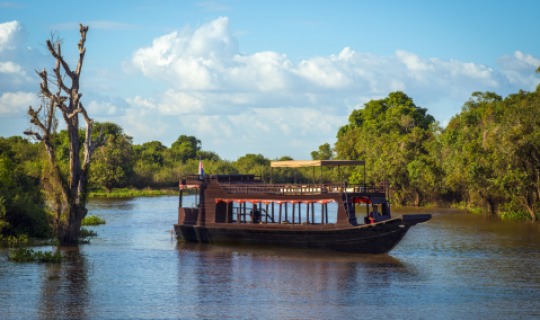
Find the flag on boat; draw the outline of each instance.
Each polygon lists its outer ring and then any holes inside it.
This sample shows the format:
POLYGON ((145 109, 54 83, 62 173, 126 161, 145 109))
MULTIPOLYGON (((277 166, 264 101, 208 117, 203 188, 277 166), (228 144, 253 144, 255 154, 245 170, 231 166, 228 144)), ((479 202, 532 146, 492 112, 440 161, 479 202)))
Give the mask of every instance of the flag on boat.
POLYGON ((203 165, 202 160, 199 160, 199 166, 198 173, 200 177, 204 177, 204 169, 203 165))

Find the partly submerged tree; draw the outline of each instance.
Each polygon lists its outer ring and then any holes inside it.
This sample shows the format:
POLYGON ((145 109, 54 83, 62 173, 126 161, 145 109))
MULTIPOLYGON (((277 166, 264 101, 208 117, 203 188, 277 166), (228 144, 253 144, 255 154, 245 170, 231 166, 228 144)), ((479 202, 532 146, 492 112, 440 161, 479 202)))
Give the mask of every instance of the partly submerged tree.
POLYGON ((51 76, 46 69, 37 73, 41 79, 40 90, 42 101, 41 105, 36 109, 30 106, 28 112, 31 122, 36 128, 24 132, 27 135, 32 136, 44 145, 49 161, 49 168, 44 169, 44 175, 42 180, 48 203, 54 213, 54 230, 61 245, 72 245, 77 244, 80 233, 81 222, 88 212, 86 207, 88 194, 87 187, 91 155, 95 148, 100 144, 101 136, 92 141, 92 133, 93 121, 89 116, 81 101, 80 84, 80 76, 86 51, 85 44, 88 27, 80 24, 80 40, 78 44, 79 56, 76 68, 72 70, 64 58, 61 51, 61 40, 53 38, 46 41, 46 45, 56 63, 51 76), (64 120, 69 141, 69 174, 63 173, 56 155, 56 150, 53 141, 58 124, 57 114, 58 110, 64 120), (79 135, 79 114, 83 117, 86 124, 85 136, 82 140, 79 135))

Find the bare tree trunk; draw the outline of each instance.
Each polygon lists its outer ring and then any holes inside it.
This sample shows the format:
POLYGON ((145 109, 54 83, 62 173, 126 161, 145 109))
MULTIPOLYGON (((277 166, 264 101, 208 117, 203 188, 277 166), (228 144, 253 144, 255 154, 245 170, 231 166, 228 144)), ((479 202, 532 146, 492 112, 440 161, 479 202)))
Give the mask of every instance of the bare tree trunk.
POLYGON ((48 50, 55 59, 56 64, 53 70, 54 74, 51 80, 46 70, 38 73, 42 81, 40 86, 43 102, 36 111, 30 106, 28 112, 32 122, 38 130, 30 130, 25 132, 43 143, 52 169, 48 176, 52 181, 47 183, 51 187, 49 191, 49 197, 54 198, 55 228, 56 235, 61 245, 77 245, 82 221, 86 214, 88 171, 93 150, 102 142, 102 134, 94 142, 91 138, 93 124, 80 100, 82 94, 79 93, 79 81, 86 50, 85 44, 88 27, 80 24, 79 58, 76 68, 73 72, 62 56, 60 42, 53 39, 46 41, 48 50), (52 136, 56 129, 56 119, 55 114, 59 110, 66 125, 70 147, 69 158, 69 177, 64 177, 61 172, 52 141, 52 136), (83 115, 86 125, 86 134, 82 144, 84 151, 84 156, 81 164, 81 140, 79 136, 79 114, 83 115), (56 87, 56 91, 52 92, 49 87, 49 83, 56 87), (67 83, 63 80, 71 81, 67 83))
POLYGON ((422 193, 417 189, 419 188, 415 188, 415 198, 414 203, 415 207, 419 207, 421 205, 422 199, 423 198, 422 193))
POLYGON ((537 219, 534 208, 534 194, 529 194, 529 196, 523 197, 522 196, 523 202, 523 203, 528 212, 530 216, 532 221, 537 221, 537 219))

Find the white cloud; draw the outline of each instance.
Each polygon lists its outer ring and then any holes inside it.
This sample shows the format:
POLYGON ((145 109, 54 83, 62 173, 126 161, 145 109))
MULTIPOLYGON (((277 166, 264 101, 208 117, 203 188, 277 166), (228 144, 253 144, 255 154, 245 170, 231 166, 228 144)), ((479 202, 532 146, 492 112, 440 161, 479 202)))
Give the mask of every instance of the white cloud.
POLYGON ((37 76, 33 77, 33 71, 37 63, 42 62, 43 56, 36 51, 25 46, 27 39, 27 32, 23 25, 17 21, 0 23, 0 94, 7 92, 26 91, 39 89, 37 76))
POLYGON ((526 54, 520 51, 515 51, 513 55, 509 56, 505 56, 498 60, 501 68, 501 71, 504 76, 505 80, 509 82, 512 86, 528 90, 530 90, 538 84, 538 77, 534 72, 540 65, 540 59, 529 54, 526 54))
POLYGON ((13 62, 9 61, 7 62, 0 62, 0 73, 11 73, 13 74, 18 73, 22 73, 24 72, 21 67, 21 66, 13 62))
POLYGON ((200 94, 196 93, 189 94, 184 92, 177 92, 172 90, 168 90, 163 96, 160 104, 158 104, 158 108, 161 114, 170 115, 191 114, 195 114, 202 113, 204 105, 203 101, 203 97, 200 96, 200 94))
POLYGON ((337 89, 346 87, 352 83, 346 73, 348 71, 341 69, 340 65, 332 58, 315 58, 301 62, 298 68, 298 74, 307 80, 320 87, 327 88, 337 89))
POLYGON ((94 117, 97 115, 103 117, 118 115, 119 109, 117 105, 113 102, 109 101, 99 101, 93 100, 88 103, 89 104, 84 105, 85 109, 89 111, 94 117))
POLYGON ((412 53, 401 50, 396 50, 396 57, 403 63, 404 63, 408 70, 414 72, 427 72, 433 70, 433 64, 424 61, 418 56, 412 53))
POLYGON ((212 90, 218 88, 219 84, 223 79, 219 79, 220 71, 224 68, 223 63, 231 60, 232 56, 238 51, 236 41, 228 32, 228 18, 222 17, 193 31, 186 29, 167 34, 154 40, 151 47, 141 48, 134 53, 131 61, 134 67, 139 70, 146 76, 159 80, 172 81, 177 88, 197 90, 212 90))
POLYGON ((31 105, 36 109, 39 105, 39 100, 36 94, 27 92, 6 92, 1 94, 0 95, 0 115, 17 114, 25 113, 31 105))
POLYGON ((381 56, 356 51, 347 46, 334 55, 314 57, 297 62, 292 61, 283 53, 265 51, 248 54, 239 52, 237 42, 230 31, 228 18, 221 17, 193 30, 188 28, 167 34, 155 39, 150 46, 135 51, 129 64, 144 75, 161 84, 163 89, 159 98, 154 97, 151 102, 140 97, 131 105, 151 111, 166 128, 172 142, 180 134, 192 134, 202 140, 205 148, 227 156, 259 151, 271 157, 286 154, 309 156, 309 152, 326 142, 333 143, 339 127, 345 124, 351 111, 369 100, 383 98, 393 91, 400 90, 412 97, 418 106, 428 108, 428 112, 443 123, 459 112, 473 91, 499 91, 503 89, 518 91, 526 83, 525 89, 532 89, 538 83, 532 67, 539 59, 522 53, 517 53, 503 61, 506 71, 498 71, 489 66, 467 62, 423 57, 412 52, 397 49, 394 56, 381 56), (527 83, 518 80, 523 74, 529 74, 527 83))
POLYGON ((285 55, 272 52, 266 51, 247 56, 236 54, 230 64, 231 66, 223 70, 224 74, 223 78, 228 80, 224 84, 228 88, 236 90, 251 91, 272 92, 290 89, 290 81, 292 65, 291 61, 285 55))
POLYGON ((24 89, 28 88, 28 85, 36 82, 35 80, 28 76, 25 69, 20 65, 16 63, 11 61, 5 62, 0 62, 0 84, 4 90, 9 89, 24 89))
POLYGON ((10 22, 0 23, 0 53, 4 53, 7 51, 13 51, 17 49, 24 40, 25 31, 22 25, 17 21, 12 21, 10 22))
POLYGON ((140 110, 151 110, 156 109, 156 107, 155 102, 151 99, 146 99, 142 97, 138 96, 135 97, 127 100, 127 101, 131 106, 139 109, 140 110))

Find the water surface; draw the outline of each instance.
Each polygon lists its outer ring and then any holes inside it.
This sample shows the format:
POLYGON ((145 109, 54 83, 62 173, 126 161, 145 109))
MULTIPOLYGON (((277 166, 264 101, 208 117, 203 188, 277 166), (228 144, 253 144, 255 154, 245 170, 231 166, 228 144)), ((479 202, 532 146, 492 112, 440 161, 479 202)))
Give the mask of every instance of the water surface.
POLYGON ((540 224, 503 222, 494 218, 464 214, 459 211, 432 209, 433 220, 412 228, 401 243, 388 255, 365 255, 260 247, 178 244, 170 232, 176 219, 177 197, 158 197, 114 200, 92 200, 89 207, 90 213, 104 218, 108 224, 91 228, 99 234, 90 244, 63 252, 69 257, 62 265, 18 264, 7 261, 7 249, 0 249, 0 310, 2 319, 344 319, 382 318, 403 319, 524 319, 540 318, 540 275, 538 271, 540 260, 540 224))

